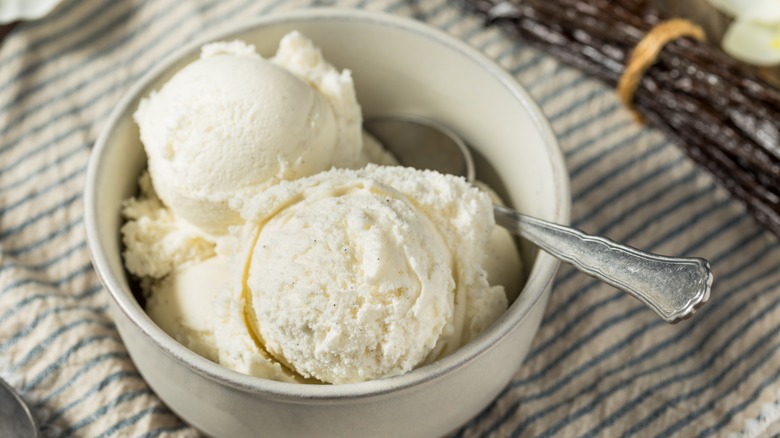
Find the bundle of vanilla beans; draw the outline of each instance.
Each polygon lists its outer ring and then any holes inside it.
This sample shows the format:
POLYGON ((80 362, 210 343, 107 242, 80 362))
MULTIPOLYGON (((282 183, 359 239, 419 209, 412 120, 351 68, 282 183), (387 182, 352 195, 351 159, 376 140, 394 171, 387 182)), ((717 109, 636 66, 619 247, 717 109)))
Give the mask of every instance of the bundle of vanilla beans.
MULTIPOLYGON (((688 38, 679 38, 668 43, 660 53, 655 64, 646 71, 634 95, 635 109, 647 123, 661 130, 694 160, 713 174, 735 197, 744 202, 751 214, 774 234, 780 236, 780 91, 757 76, 753 70, 739 64, 711 44, 688 38)), ((666 19, 646 0, 460 0, 466 9, 484 16, 487 24, 499 26, 515 37, 615 86, 622 74, 633 49, 653 27, 666 19)))

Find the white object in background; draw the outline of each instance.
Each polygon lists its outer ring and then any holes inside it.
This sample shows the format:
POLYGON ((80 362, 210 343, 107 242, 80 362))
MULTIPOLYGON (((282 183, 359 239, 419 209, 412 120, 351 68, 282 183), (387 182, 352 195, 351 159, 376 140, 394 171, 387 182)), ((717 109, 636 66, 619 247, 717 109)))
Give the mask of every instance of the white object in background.
POLYGON ((0 0, 0 24, 10 23, 19 20, 32 20, 41 18, 53 10, 61 0, 0 0))
POLYGON ((751 64, 761 66, 770 66, 780 64, 780 0, 709 0, 712 5, 727 15, 734 18, 734 22, 729 26, 724 35, 721 44, 724 51, 738 60, 751 64))

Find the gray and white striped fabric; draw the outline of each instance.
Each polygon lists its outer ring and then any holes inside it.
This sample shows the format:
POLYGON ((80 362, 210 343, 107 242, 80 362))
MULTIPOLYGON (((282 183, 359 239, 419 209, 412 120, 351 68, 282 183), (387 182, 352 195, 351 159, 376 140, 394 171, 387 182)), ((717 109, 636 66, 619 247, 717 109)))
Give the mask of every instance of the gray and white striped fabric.
POLYGON ((445 0, 317 1, 247 0, 65 1, 48 17, 18 26, 0 46, 0 374, 27 399, 47 436, 194 436, 198 433, 168 410, 138 375, 106 311, 108 298, 91 266, 86 249, 81 195, 89 152, 111 108, 131 83, 167 54, 203 32, 249 17, 309 6, 341 6, 383 11, 416 18, 468 42, 511 72, 540 103, 556 131, 572 177, 574 226, 664 254, 700 255, 711 259, 717 280, 711 302, 691 320, 670 327, 632 299, 564 266, 558 275, 546 315, 528 359, 499 397, 455 435, 472 436, 720 435, 737 434, 752 436, 778 430, 780 385, 780 245, 777 238, 760 228, 737 202, 656 131, 637 126, 609 88, 539 52, 516 42, 445 0))

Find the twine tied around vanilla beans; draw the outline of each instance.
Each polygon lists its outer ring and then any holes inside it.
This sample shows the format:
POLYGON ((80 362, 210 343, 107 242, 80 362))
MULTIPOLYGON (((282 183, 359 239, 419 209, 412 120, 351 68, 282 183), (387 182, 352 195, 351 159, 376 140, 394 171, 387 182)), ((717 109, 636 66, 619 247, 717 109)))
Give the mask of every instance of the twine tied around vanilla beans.
POLYGON ((704 30, 699 26, 687 20, 676 18, 667 20, 653 27, 635 46, 626 65, 625 69, 620 77, 616 88, 620 99, 627 109, 631 111, 636 121, 642 122, 642 116, 633 108, 633 100, 634 94, 646 70, 655 63, 660 52, 666 44, 678 38, 689 36, 701 41, 705 40, 704 30))

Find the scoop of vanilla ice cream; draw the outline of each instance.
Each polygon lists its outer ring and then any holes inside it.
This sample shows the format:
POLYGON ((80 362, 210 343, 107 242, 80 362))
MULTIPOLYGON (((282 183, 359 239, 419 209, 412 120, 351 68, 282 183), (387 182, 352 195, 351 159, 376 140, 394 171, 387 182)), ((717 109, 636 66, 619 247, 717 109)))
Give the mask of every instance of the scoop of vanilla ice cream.
POLYGON ((484 264, 485 250, 494 226, 490 198, 461 178, 407 168, 370 165, 362 170, 337 169, 272 187, 243 205, 248 261, 240 291, 249 325, 258 345, 279 362, 303 376, 333 383, 358 382, 402 373, 448 353, 474 337, 506 309, 507 301, 502 286, 489 286, 484 264))
POLYGON ((268 351, 302 375, 333 383, 361 381, 408 371, 423 360, 434 346, 453 310, 454 284, 451 273, 451 256, 441 236, 430 221, 411 202, 391 188, 365 179, 350 184, 326 187, 304 195, 304 199, 275 214, 261 228, 254 247, 248 281, 258 331, 268 351))
POLYGON ((254 47, 238 41, 208 44, 202 48, 201 57, 179 71, 159 90, 141 101, 134 116, 148 157, 148 166, 156 192, 174 214, 210 234, 223 235, 229 226, 240 223, 240 216, 228 206, 230 199, 245 197, 281 180, 300 178, 337 166, 363 166, 360 108, 354 94, 354 87, 349 71, 340 72, 323 60, 319 50, 297 32, 282 39, 277 57, 273 62, 258 56, 254 47))

